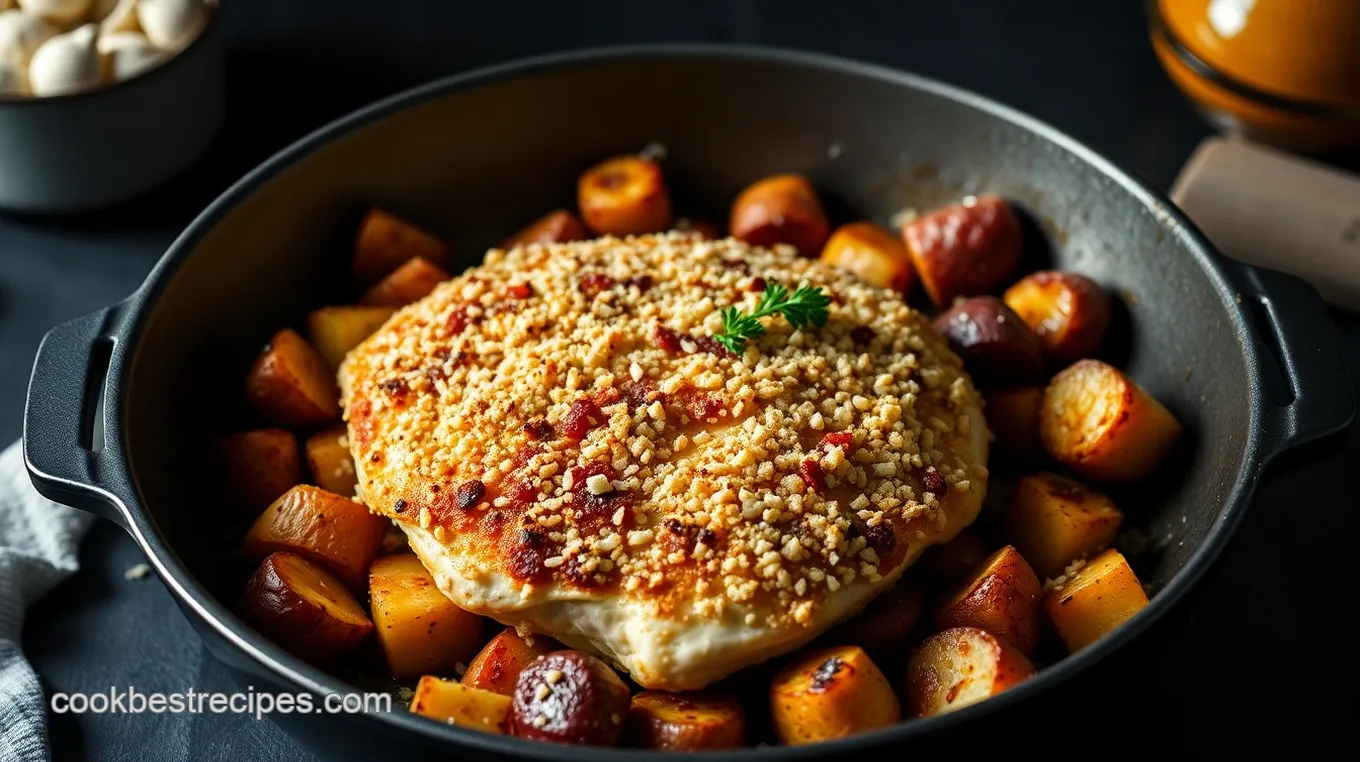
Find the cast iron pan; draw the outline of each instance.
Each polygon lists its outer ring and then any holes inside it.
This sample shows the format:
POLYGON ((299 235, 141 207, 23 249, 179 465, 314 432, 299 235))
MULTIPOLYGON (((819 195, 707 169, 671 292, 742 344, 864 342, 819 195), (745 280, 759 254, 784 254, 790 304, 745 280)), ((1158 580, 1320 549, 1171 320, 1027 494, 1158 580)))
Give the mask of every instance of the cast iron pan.
MULTIPOLYGON (((212 651, 257 689, 336 693, 353 687, 283 651, 245 626, 228 608, 244 577, 230 558, 202 471, 203 444, 212 434, 245 427, 233 404, 250 359, 278 326, 298 323, 310 308, 341 300, 350 237, 361 209, 372 203, 389 208, 441 233, 471 265, 492 242, 543 211, 570 203, 578 171, 603 157, 661 142, 679 210, 724 222, 726 206, 743 185, 770 172, 799 171, 813 178, 837 218, 887 219, 905 206, 929 207, 977 190, 1002 192, 1029 212, 1035 266, 1056 265, 1087 273, 1119 295, 1128 315, 1113 357, 1186 423, 1190 436, 1149 489, 1115 493, 1151 546, 1134 564, 1156 593, 1147 609, 1116 633, 997 698, 949 715, 809 748, 749 750, 729 755, 803 758, 917 743, 984 720, 1083 672, 1139 634, 1200 578, 1240 520, 1267 462, 1282 451, 1345 427, 1352 418, 1351 388, 1332 328, 1314 289, 1294 278, 1223 260, 1168 201, 1079 144, 1033 119, 965 91, 895 71, 807 54, 742 48, 683 46, 597 50, 529 60, 452 77, 382 102, 316 132, 252 172, 201 215, 169 250, 141 289, 126 301, 53 329, 40 348, 28 396, 24 450, 34 482, 43 495, 111 518, 131 532, 212 651)), ((273 716, 317 744, 340 752, 473 749, 507 755, 595 761, 628 752, 540 745, 465 731, 400 713, 362 716, 273 716)))

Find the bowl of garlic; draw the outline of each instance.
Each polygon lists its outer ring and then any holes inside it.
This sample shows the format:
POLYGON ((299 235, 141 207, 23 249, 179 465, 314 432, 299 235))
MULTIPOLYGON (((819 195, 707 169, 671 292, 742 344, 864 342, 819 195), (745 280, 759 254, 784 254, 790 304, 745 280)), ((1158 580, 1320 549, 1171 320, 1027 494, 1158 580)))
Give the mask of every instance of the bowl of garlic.
POLYGON ((208 146, 221 123, 223 83, 218 0, 0 0, 0 179, 0 209, 36 213, 67 213, 106 207, 143 194, 189 166, 208 146))

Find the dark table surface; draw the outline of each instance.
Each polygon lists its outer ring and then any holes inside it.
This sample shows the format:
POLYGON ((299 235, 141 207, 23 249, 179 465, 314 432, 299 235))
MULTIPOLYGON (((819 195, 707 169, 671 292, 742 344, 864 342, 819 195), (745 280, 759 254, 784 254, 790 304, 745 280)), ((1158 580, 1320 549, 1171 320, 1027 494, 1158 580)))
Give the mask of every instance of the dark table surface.
MULTIPOLYGON (((120 298, 136 287, 181 226, 229 183, 268 155, 316 126, 381 96, 441 75, 529 54, 589 45, 666 40, 742 42, 804 48, 882 63, 951 81, 1032 112, 1165 189, 1206 130, 1164 78, 1148 47, 1138 3, 1079 0, 932 2, 702 2, 485 3, 234 0, 226 4, 230 117, 219 142, 200 166, 165 190, 119 210, 79 218, 23 219, 0 215, 0 437, 17 438, 29 366, 40 337, 52 325, 120 298)), ((1100 698, 1072 694, 1068 702, 1108 704, 1108 732, 1125 752, 1141 745, 1164 750, 1175 737, 1255 749, 1283 740, 1346 741, 1357 717, 1360 652, 1354 645, 1352 542, 1360 512, 1344 475, 1360 458, 1360 433, 1353 429, 1277 463, 1231 546, 1200 589, 1135 645, 1103 668, 1100 698)), ((115 527, 100 523, 81 547, 82 570, 31 611, 23 641, 50 693, 134 685, 140 691, 237 690, 227 672, 210 657, 158 580, 124 580, 124 571, 143 560, 137 547, 115 527)), ((311 759, 315 756, 267 721, 236 715, 84 715, 53 716, 49 727, 58 758, 112 760, 311 759)), ((1360 372, 1360 319, 1335 313, 1352 372, 1360 372)), ((1018 737, 1043 740, 1036 732, 1055 718, 1016 717, 1018 737)), ((1055 739, 1052 751, 1073 748, 1055 739)))

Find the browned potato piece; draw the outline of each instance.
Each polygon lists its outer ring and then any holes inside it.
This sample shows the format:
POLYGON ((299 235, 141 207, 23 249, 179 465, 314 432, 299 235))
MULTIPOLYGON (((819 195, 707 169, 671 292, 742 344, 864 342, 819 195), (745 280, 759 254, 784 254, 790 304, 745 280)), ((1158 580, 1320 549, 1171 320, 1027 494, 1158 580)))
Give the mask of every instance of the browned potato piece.
POLYGON ((358 284, 369 284, 385 276, 410 259, 418 257, 439 266, 447 266, 451 261, 451 251, 444 242, 383 210, 375 208, 370 210, 361 224, 356 242, 354 260, 354 278, 358 284))
POLYGON ((902 234, 916 271, 929 296, 937 306, 947 305, 959 296, 971 296, 993 292, 1003 284, 1020 263, 1023 241, 1019 223, 1006 201, 998 195, 987 194, 936 210, 912 221, 902 227, 902 234))
POLYGON ((643 691, 632 698, 627 724, 628 745, 636 747, 672 751, 737 748, 745 746, 745 726, 744 713, 740 703, 729 697, 699 693, 676 694, 659 691, 643 691))
POLYGON ((306 452, 308 464, 315 484, 325 491, 344 496, 354 496, 357 482, 356 472, 349 446, 347 428, 341 424, 317 432, 309 437, 306 443, 306 452))
POLYGON ((870 222, 856 222, 841 226, 832 235, 822 250, 820 258, 825 263, 849 271, 868 284, 905 293, 910 291, 916 279, 908 253, 902 241, 890 232, 870 222))
POLYGON ((285 329, 278 332, 264 348, 247 375, 244 388, 246 402, 256 413, 269 422, 289 429, 307 429, 336 420, 340 417, 339 392, 333 371, 319 353, 292 329, 285 329))
POLYGON ((325 663, 352 653, 373 631, 373 625, 366 613, 340 581, 320 566, 292 553, 278 552, 267 556, 248 582, 239 604, 239 611, 243 619, 289 651, 312 662, 325 663))
POLYGON ((372 618, 391 673, 399 679, 426 673, 451 672, 457 663, 470 660, 483 643, 483 623, 481 617, 459 608, 441 592, 432 576, 413 553, 381 557, 372 564, 369 579, 372 618))
POLYGON ((521 672, 513 697, 511 724, 515 735, 532 739, 579 745, 614 746, 621 740, 630 701, 629 689, 614 671, 600 659, 576 651, 564 650, 541 656, 521 672))
POLYGON ((359 299, 360 305, 401 307, 419 300, 430 294, 438 284, 452 277, 447 271, 422 258, 410 259, 363 294, 359 299))
POLYGON ((721 232, 717 226, 706 221, 682 217, 677 219, 673 227, 672 232, 682 233, 698 240, 716 240, 722 237, 721 232))
POLYGON ((280 429, 261 429, 222 436, 216 443, 217 467, 223 491, 242 513, 253 516, 257 514, 290 488, 302 482, 303 477, 297 439, 293 433, 280 429))
POLYGON ((1056 375, 1046 389, 1041 412, 1040 430, 1043 443, 1050 456, 1082 475, 1103 481, 1132 481, 1148 476, 1181 434, 1181 425, 1170 412, 1118 369, 1097 360, 1081 360, 1056 375))
POLYGON ((506 249, 533 244, 563 243, 588 239, 589 234, 584 225, 576 215, 566 209, 557 209, 536 220, 512 235, 500 244, 500 248, 506 249))
POLYGON ((792 745, 843 737, 896 723, 902 718, 898 700, 887 680, 863 649, 856 646, 838 646, 805 653, 797 657, 776 676, 771 687, 771 711, 776 735, 781 742, 792 745))
POLYGON ((1065 364, 1094 354, 1102 342, 1110 320, 1110 303, 1108 295, 1093 281, 1076 273, 1061 271, 1040 271, 1027 276, 1010 287, 1004 294, 1004 302, 1021 317, 1038 336, 1049 356, 1058 363, 1065 364))
POLYGON ((908 574, 901 577, 892 589, 871 601, 859 614, 827 633, 826 642, 857 645, 875 657, 890 657, 900 652, 910 643, 925 605, 925 597, 922 587, 914 576, 908 574))
POLYGON ((509 696, 513 694, 519 675, 530 663, 560 646, 544 635, 534 635, 528 641, 513 627, 507 627, 484 646, 468 666, 462 678, 463 684, 509 696))
POLYGON ((908 663, 905 699, 908 713, 917 717, 928 717, 960 709, 996 695, 1031 677, 1035 671, 1031 663, 1018 649, 984 630, 971 627, 960 627, 947 630, 928 638, 912 655, 908 663))
POLYGON ((418 682, 410 707, 412 713, 450 724, 490 733, 508 734, 511 699, 507 696, 482 690, 432 675, 424 675, 418 682))
POLYGON ((1031 386, 989 390, 984 393, 986 421, 995 438, 993 449, 998 459, 1014 464, 1028 464, 1036 460, 1044 452, 1039 433, 1039 422, 1044 390, 1041 386, 1031 386))
POLYGON ((786 244, 795 248, 801 256, 809 257, 816 256, 825 244, 830 233, 830 225, 815 189, 805 177, 795 174, 784 174, 765 178, 747 187, 736 199, 731 210, 730 232, 733 237, 752 245, 768 247, 778 244, 786 244))
POLYGON ((1003 533, 1042 578, 1056 578, 1074 560, 1088 558, 1112 543, 1122 523, 1122 514, 1110 498, 1074 480, 1049 473, 1039 473, 1021 478, 1002 514, 1003 533))
POLYGON ((951 347, 963 360, 974 381, 981 387, 1008 387, 1038 382, 1043 379, 1045 370, 1041 344, 1025 323, 998 298, 990 296, 980 296, 963 301, 936 316, 933 326, 949 343, 951 347))
POLYGON ((980 566, 995 548, 995 544, 989 544, 974 527, 965 527, 950 542, 929 548, 922 555, 916 565, 925 575, 938 582, 951 583, 961 579, 980 566))
POLYGON ((1014 547, 1008 545, 993 553, 975 572, 943 600, 936 613, 935 624, 941 630, 957 627, 974 627, 983 629, 1007 641, 1028 656, 1033 656, 1039 646, 1040 628, 1040 601, 1043 593, 1042 584, 1031 567, 1014 547))
POLYGON ((638 156, 618 156, 602 162, 583 173, 578 182, 578 205, 585 224, 597 233, 620 236, 666 231, 672 223, 672 209, 670 197, 660 166, 654 161, 638 156))
POLYGON ((1091 559, 1074 574, 1048 592, 1043 605, 1053 627, 1070 651, 1074 652, 1096 641, 1138 613, 1149 602, 1145 590, 1122 554, 1111 548, 1091 559))
POLYGON ((391 306, 331 306, 321 308, 311 313, 308 320, 308 333, 311 342, 332 368, 338 368, 347 353, 371 335, 387 321, 397 309, 391 306))
POLYGON ((309 485, 300 485, 291 489, 269 506, 250 529, 244 540, 245 552, 257 558, 279 551, 296 553, 325 566, 353 588, 358 589, 363 583, 369 567, 377 553, 388 525, 388 520, 368 512, 366 507, 349 499, 309 485))

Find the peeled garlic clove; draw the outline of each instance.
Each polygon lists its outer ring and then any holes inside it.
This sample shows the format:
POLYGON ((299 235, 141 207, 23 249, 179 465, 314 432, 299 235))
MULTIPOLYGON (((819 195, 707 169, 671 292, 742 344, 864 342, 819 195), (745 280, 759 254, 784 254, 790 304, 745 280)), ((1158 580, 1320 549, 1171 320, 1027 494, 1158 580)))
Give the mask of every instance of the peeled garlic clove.
POLYGON ((71 93, 97 86, 102 80, 102 62, 96 47, 97 25, 87 24, 71 32, 53 37, 38 48, 29 65, 29 81, 33 94, 39 96, 51 96, 71 93))
POLYGON ((22 69, 0 60, 0 96, 9 95, 27 95, 29 91, 26 72, 22 69))
POLYGON ((144 33, 154 45, 167 50, 178 50, 188 45, 200 32, 207 23, 210 12, 203 0, 140 0, 137 4, 137 16, 144 33))
POLYGON ((100 31, 102 35, 108 35, 120 32, 136 32, 141 30, 137 16, 138 0, 96 0, 95 8, 91 18, 100 24, 100 31))
POLYGON ((18 6, 31 15, 37 16, 60 26, 66 26, 74 23, 85 17, 89 12, 95 0, 18 0, 18 6))
POLYGON ((109 35, 102 35, 98 42, 97 49, 104 57, 106 69, 114 81, 122 81, 136 76, 154 67, 166 58, 169 53, 151 44, 143 35, 133 32, 122 32, 109 35))
POLYGON ((44 21, 18 10, 0 11, 0 62, 21 72, 26 69, 35 51, 44 43, 58 33, 58 29, 44 21))

